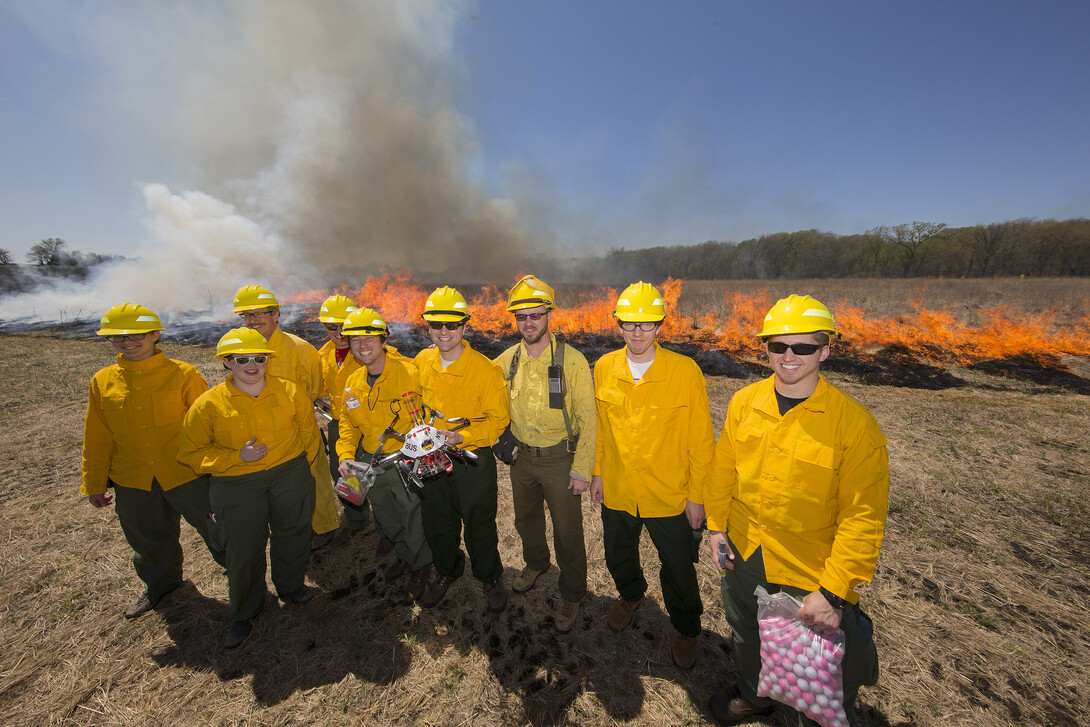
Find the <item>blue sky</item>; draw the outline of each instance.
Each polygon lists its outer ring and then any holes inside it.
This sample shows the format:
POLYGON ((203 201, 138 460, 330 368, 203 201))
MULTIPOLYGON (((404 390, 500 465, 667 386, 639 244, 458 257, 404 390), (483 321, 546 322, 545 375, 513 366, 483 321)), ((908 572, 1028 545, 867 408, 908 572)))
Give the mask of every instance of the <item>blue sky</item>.
MULTIPOLYGON (((849 235, 879 225, 924 220, 959 226, 1025 217, 1090 217, 1090 2, 961 2, 646 2, 485 0, 461 6, 439 52, 448 102, 464 129, 458 162, 469 185, 480 185, 490 197, 512 200, 533 239, 590 250, 742 239, 776 231, 816 228, 849 235)), ((63 237, 75 249, 131 254, 148 242, 141 184, 160 181, 180 190, 200 189, 210 174, 193 174, 182 155, 151 152, 146 118, 127 113, 110 91, 132 79, 77 20, 96 13, 90 3, 50 3, 60 11, 40 17, 15 0, 0 3, 0 244, 21 260, 28 247, 43 237, 63 237)))

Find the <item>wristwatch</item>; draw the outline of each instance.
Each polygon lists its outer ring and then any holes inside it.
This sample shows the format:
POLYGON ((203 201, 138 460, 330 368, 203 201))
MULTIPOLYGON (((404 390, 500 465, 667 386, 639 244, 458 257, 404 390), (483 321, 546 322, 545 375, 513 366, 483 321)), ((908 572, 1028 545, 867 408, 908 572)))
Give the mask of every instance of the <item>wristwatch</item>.
POLYGON ((834 609, 841 610, 850 604, 848 601, 834 594, 824 587, 819 587, 820 592, 834 609))

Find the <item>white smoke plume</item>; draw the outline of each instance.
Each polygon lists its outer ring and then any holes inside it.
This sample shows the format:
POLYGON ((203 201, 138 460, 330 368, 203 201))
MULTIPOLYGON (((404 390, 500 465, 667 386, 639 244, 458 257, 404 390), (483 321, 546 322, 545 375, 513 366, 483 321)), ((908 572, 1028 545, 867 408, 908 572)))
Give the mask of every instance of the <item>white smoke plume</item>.
POLYGON ((65 22, 103 70, 100 92, 117 104, 119 122, 131 131, 128 163, 139 177, 168 184, 146 184, 149 238, 140 242, 139 263, 106 266, 88 285, 71 285, 35 295, 0 299, 0 319, 87 307, 100 314, 107 305, 125 300, 178 310, 201 309, 212 299, 226 300, 243 283, 258 282, 280 291, 331 286, 383 269, 402 269, 455 282, 507 278, 522 264, 528 241, 513 203, 491 198, 468 178, 467 160, 475 144, 470 126, 456 111, 458 73, 451 52, 455 28, 467 5, 446 0, 206 0, 186 3, 27 3, 22 12, 44 31, 65 22))

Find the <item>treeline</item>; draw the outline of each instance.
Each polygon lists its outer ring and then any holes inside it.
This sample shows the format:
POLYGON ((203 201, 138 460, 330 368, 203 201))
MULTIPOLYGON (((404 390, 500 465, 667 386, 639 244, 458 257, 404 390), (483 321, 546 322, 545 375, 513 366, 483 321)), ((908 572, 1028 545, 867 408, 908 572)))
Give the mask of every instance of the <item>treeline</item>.
POLYGON ((737 243, 712 241, 690 246, 658 247, 633 250, 613 249, 600 261, 603 280, 663 279, 667 277, 697 279, 778 279, 876 277, 1090 276, 1090 219, 1074 219, 1063 221, 1022 219, 955 229, 940 223, 916 222, 889 227, 881 226, 860 234, 846 236, 814 230, 771 234, 737 243))

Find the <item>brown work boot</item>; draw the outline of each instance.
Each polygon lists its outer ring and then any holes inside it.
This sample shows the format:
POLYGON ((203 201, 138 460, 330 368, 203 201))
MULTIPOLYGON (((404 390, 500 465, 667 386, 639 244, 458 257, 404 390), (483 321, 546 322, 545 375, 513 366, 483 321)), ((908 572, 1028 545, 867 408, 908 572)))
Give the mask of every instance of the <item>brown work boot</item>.
POLYGON ((551 563, 549 563, 541 570, 536 570, 528 565, 522 569, 513 582, 512 590, 516 593, 523 593, 532 589, 540 576, 549 570, 551 563))
POLYGON ((124 614, 126 619, 132 619, 140 616, 155 608, 161 597, 159 594, 154 594, 149 592, 145 592, 128 608, 124 614))
POLYGON ((610 608, 607 624, 610 630, 616 632, 621 632, 629 626, 632 620, 634 614, 638 607, 642 602, 644 597, 642 595, 638 600, 632 601, 619 597, 610 608))
POLYGON ((558 604, 555 616, 555 626, 558 631, 563 634, 570 632, 574 625, 577 616, 579 603, 578 601, 571 601, 561 598, 558 604))
POLYGON ((410 605, 420 599, 428 585, 432 566, 429 563, 419 569, 411 572, 401 600, 401 605, 410 605))
POLYGON ((695 664, 697 656, 698 646, 697 637, 689 637, 675 631, 671 649, 671 653, 673 662, 677 667, 683 670, 690 670, 695 664))
POLYGON ((375 556, 377 560, 381 560, 388 556, 394 549, 394 543, 390 540, 383 536, 380 536, 376 547, 375 556))
POLYGON ((716 723, 722 725, 733 725, 753 720, 754 718, 768 716, 772 714, 775 708, 774 704, 764 707, 757 707, 741 696, 737 684, 717 690, 708 701, 708 708, 716 723))
POLYGON ((448 576, 438 575, 438 577, 427 586, 421 597, 420 602, 423 607, 428 608, 432 608, 442 602, 451 584, 458 579, 459 576, 448 576))
POLYGON ((500 613, 506 608, 507 602, 507 596, 502 577, 485 586, 487 604, 490 611, 494 613, 500 613))
POLYGON ((387 583, 394 582, 404 575, 409 570, 409 565, 404 561, 399 559, 385 569, 385 579, 387 583))

